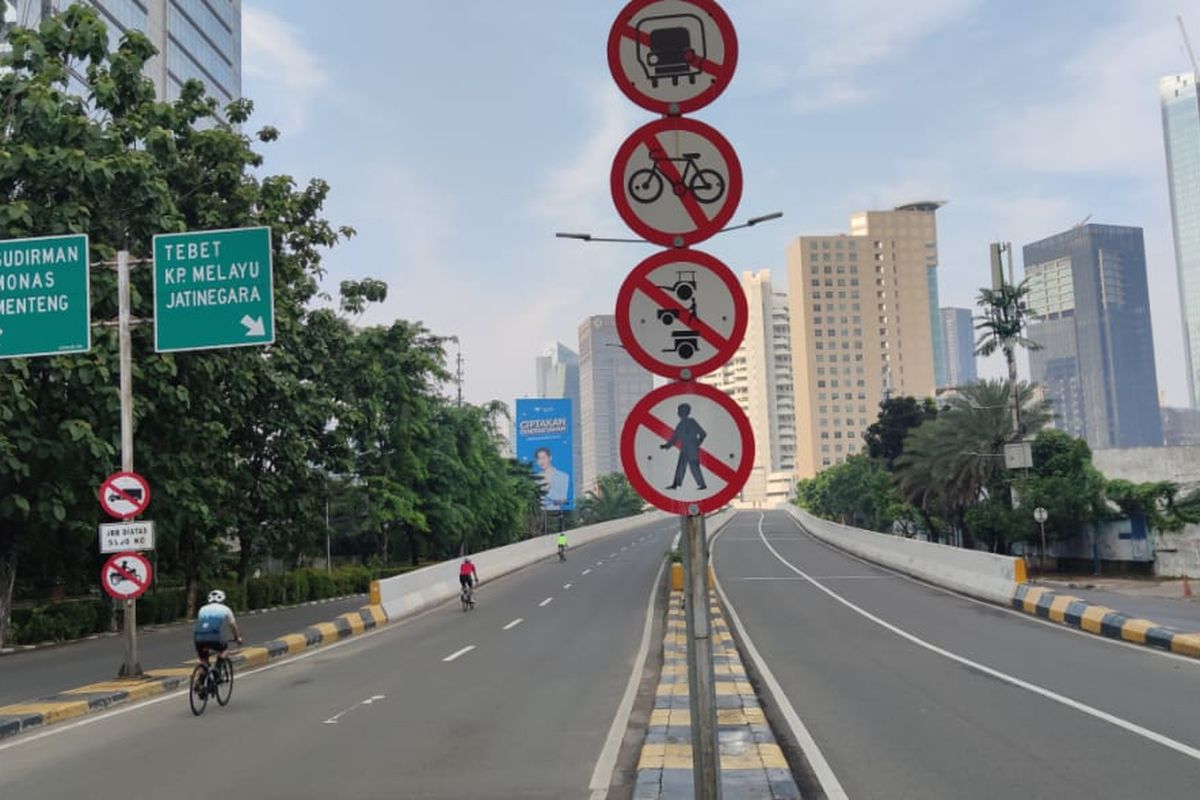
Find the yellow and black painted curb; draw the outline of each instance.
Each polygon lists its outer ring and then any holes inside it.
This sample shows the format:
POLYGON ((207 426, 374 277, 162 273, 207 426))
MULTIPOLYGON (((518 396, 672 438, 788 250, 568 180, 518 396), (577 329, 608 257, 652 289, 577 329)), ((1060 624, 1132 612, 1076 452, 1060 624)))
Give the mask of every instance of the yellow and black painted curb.
MULTIPOLYGON (((711 594, 712 640, 719 736, 721 784, 725 795, 779 800, 800 798, 799 790, 751 685, 715 596, 711 594)), ((664 661, 653 709, 637 767, 634 800, 673 800, 693 797, 693 781, 685 622, 682 591, 671 591, 664 642, 664 661)))
MULTIPOLYGON (((118 705, 162 694, 186 685, 194 665, 148 670, 143 678, 110 680, 91 684, 35 700, 0 707, 0 740, 32 729, 68 720, 118 705)), ((376 604, 343 614, 332 621, 309 626, 299 633, 289 634, 269 641, 260 646, 243 648, 230 657, 235 668, 252 668, 294 654, 372 630, 385 624, 387 619, 382 607, 376 604)))
POLYGON ((1056 593, 1045 588, 1022 584, 1015 587, 1011 603, 1014 609, 1098 635, 1157 648, 1185 656, 1200 657, 1200 633, 1181 632, 1149 620, 1130 617, 1108 607, 1092 603, 1074 596, 1056 593))

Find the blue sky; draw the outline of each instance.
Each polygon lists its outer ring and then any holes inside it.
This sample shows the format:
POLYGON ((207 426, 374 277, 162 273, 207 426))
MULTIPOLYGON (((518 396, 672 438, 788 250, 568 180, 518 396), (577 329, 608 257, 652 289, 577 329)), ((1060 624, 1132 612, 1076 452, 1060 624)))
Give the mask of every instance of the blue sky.
MULTIPOLYGON (((626 236, 606 188, 611 158, 627 134, 653 117, 619 95, 604 59, 607 32, 623 2, 595 0, 343 0, 249 0, 243 13, 244 94, 256 102, 255 124, 276 124, 284 137, 266 150, 268 171, 330 181, 329 218, 358 228, 358 237, 328 254, 328 284, 369 274, 389 282, 389 298, 361 321, 420 320, 436 333, 461 337, 469 401, 511 400, 534 390, 533 359, 543 343, 556 339, 577 347, 577 325, 588 314, 610 313, 623 275, 654 249, 638 245, 592 245, 554 239, 555 230, 626 236)), ((785 281, 785 245, 795 235, 845 232, 851 212, 930 198, 950 201, 939 214, 941 304, 967 306, 988 278, 987 243, 1004 238, 1019 247, 1084 220, 1145 227, 1159 384, 1170 406, 1187 403, 1157 86, 1159 76, 1186 71, 1187 62, 1175 18, 1180 0, 727 0, 723 4, 737 27, 742 55, 732 85, 718 101, 693 115, 719 129, 736 147, 746 176, 738 219, 781 209, 784 219, 701 244, 736 271, 769 268, 780 285, 785 281)), ((1200 39, 1200 12, 1188 23, 1200 39)), ((994 361, 983 372, 1001 374, 994 361)))

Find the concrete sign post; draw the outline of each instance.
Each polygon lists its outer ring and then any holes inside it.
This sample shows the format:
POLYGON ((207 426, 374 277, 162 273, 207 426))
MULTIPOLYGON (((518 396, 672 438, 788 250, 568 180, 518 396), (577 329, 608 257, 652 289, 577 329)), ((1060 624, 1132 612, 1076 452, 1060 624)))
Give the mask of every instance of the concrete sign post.
POLYGON ((0 241, 0 358, 47 356, 89 351, 91 345, 90 318, 89 243, 88 236, 82 234, 0 241))
POLYGON ((154 237, 154 260, 155 346, 157 353, 271 344, 274 340, 274 312, 271 233, 269 227, 158 235, 154 237))

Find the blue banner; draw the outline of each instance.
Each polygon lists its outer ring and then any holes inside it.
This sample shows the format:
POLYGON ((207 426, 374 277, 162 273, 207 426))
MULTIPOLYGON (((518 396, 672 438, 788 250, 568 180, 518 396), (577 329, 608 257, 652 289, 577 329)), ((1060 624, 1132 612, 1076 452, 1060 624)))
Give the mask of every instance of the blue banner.
POLYGON ((569 471, 573 462, 571 401, 566 398, 550 399, 517 399, 516 404, 516 456, 518 460, 529 463, 544 492, 542 503, 544 509, 568 511, 574 509, 574 483, 569 471))

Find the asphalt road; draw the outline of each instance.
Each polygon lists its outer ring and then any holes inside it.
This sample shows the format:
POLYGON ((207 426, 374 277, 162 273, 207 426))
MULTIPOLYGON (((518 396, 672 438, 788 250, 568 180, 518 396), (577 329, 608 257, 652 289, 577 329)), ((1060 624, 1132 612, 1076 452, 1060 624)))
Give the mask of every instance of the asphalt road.
POLYGON ((409 620, 239 677, 229 708, 210 707, 202 718, 193 718, 182 693, 86 719, 0 744, 0 796, 30 798, 81 796, 100 798, 152 797, 361 798, 588 798, 588 784, 633 669, 653 583, 676 528, 675 522, 659 521, 570 552, 565 564, 551 560, 490 583, 484 574, 476 610, 463 614, 456 601, 409 620))
MULTIPOLYGON (((0 657, 0 706, 29 700, 115 677, 124 660, 124 635, 119 634, 42 649, 15 652, 0 657)), ((311 624, 329 621, 341 614, 362 607, 368 600, 366 594, 344 599, 238 617, 246 642, 257 643, 301 630, 311 624)), ((191 626, 185 623, 160 626, 152 630, 139 630, 139 659, 144 669, 175 667, 194 656, 191 626)))
POLYGON ((738 514, 714 543, 715 569, 730 603, 847 795, 853 799, 975 800, 1020 798, 1116 798, 1195 799, 1200 785, 1200 662, 1105 640, 940 591, 855 560, 806 536, 784 512, 768 512, 760 528, 759 512, 738 514))

